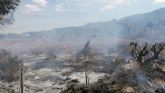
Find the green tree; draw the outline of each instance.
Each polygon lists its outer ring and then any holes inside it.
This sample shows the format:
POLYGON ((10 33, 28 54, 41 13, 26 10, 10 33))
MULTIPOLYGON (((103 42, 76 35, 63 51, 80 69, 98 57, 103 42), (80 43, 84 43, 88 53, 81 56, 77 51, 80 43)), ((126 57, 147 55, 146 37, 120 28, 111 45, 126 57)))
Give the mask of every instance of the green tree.
POLYGON ((12 23, 13 21, 13 14, 20 2, 20 0, 0 0, 0 25, 2 26, 6 24, 12 23))

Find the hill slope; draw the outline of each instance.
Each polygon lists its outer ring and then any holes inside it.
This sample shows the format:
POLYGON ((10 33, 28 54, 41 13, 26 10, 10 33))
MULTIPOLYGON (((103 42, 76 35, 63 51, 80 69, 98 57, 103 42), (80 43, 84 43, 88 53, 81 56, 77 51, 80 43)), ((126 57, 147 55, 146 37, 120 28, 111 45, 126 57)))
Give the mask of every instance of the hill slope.
POLYGON ((164 35, 165 33, 165 8, 163 8, 147 13, 134 15, 117 20, 113 20, 105 22, 91 23, 87 24, 83 26, 75 27, 68 27, 55 29, 48 31, 33 32, 29 32, 21 34, 11 34, 1 35, 1 47, 9 48, 11 48, 10 43, 12 44, 12 48, 19 48, 23 46, 23 47, 30 48, 34 49, 35 48, 39 49, 40 48, 52 47, 61 48, 62 45, 63 48, 68 47, 70 48, 74 46, 80 47, 83 44, 88 40, 92 40, 92 41, 95 45, 102 46, 109 45, 115 43, 119 41, 128 41, 133 40, 142 41, 147 42, 145 41, 155 42, 164 41, 165 39, 164 35), (6 42, 8 42, 6 47, 5 43, 6 42), (5 39, 6 41, 4 42, 5 39))

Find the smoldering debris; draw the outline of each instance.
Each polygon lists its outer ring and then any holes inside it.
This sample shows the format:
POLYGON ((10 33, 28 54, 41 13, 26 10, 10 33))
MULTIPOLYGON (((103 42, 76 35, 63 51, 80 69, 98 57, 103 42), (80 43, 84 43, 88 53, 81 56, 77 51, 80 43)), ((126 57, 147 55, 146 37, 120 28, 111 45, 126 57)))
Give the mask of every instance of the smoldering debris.
MULTIPOLYGON (((165 88, 165 64, 162 59, 163 55, 162 49, 161 50, 162 53, 158 53, 155 59, 154 54, 150 49, 152 48, 152 44, 137 44, 137 47, 132 48, 133 50, 129 49, 129 44, 127 44, 127 47, 118 47, 117 51, 109 51, 107 55, 105 52, 101 53, 91 47, 90 42, 87 42, 86 44, 80 51, 72 53, 68 56, 63 54, 59 55, 58 53, 49 56, 49 60, 44 60, 50 55, 43 54, 39 55, 23 56, 24 65, 30 66, 24 76, 25 93, 34 93, 38 92, 43 93, 82 93, 164 93, 165 88), (149 51, 146 53, 140 53, 145 51, 149 51)), ((154 47, 158 48, 159 51, 159 47, 154 47)), ((17 87, 19 87, 18 85, 17 83, 17 87)))
MULTIPOLYGON (((162 82, 165 82, 165 72, 164 70, 165 66, 164 61, 162 61, 158 56, 161 54, 157 53, 157 58, 152 59, 155 55, 151 56, 151 58, 148 56, 153 50, 153 49, 150 51, 147 45, 147 44, 143 47, 145 48, 139 49, 137 45, 132 52, 133 56, 135 53, 135 57, 126 62, 126 61, 124 58, 120 57, 115 57, 117 58, 113 61, 108 63, 111 65, 108 65, 109 68, 113 68, 113 70, 111 70, 111 73, 104 71, 107 75, 100 79, 96 82, 91 84, 86 85, 84 84, 78 84, 73 83, 73 84, 70 82, 65 90, 64 90, 60 93, 165 93, 165 83, 162 82), (146 51, 144 56, 142 52, 144 52, 142 51, 146 51), (140 60, 137 58, 136 57, 141 56, 140 60), (135 49, 136 47, 137 49, 137 50, 135 49), (115 63, 116 65, 113 64, 115 63)), ((162 46, 163 49, 159 50, 161 51, 164 49, 164 46, 162 46)))

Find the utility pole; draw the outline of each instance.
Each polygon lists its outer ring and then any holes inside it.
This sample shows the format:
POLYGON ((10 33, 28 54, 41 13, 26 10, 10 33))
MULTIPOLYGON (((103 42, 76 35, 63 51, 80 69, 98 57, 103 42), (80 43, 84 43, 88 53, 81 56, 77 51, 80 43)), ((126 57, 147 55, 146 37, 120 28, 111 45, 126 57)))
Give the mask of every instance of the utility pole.
POLYGON ((20 83, 21 93, 23 93, 23 71, 24 73, 23 68, 23 63, 21 66, 21 78, 20 83))

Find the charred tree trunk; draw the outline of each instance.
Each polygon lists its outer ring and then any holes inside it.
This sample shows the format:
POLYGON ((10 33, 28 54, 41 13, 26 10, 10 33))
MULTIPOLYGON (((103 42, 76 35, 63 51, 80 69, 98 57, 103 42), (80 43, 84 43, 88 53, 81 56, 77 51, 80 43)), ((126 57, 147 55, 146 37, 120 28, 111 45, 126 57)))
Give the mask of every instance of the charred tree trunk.
POLYGON ((161 43, 156 43, 152 46, 151 50, 154 54, 154 59, 157 60, 159 59, 159 55, 162 50, 164 50, 165 45, 162 41, 161 43))
POLYGON ((132 43, 131 41, 130 46, 134 47, 133 48, 131 52, 132 56, 139 62, 144 62, 143 58, 148 54, 147 44, 147 42, 143 48, 140 47, 140 45, 139 47, 137 43, 133 42, 132 43))
POLYGON ((142 56, 138 56, 137 59, 138 62, 142 62, 142 56))
POLYGON ((24 89, 23 84, 23 64, 21 67, 21 78, 20 83, 21 93, 23 93, 23 87, 24 89))
POLYGON ((85 84, 88 85, 89 84, 89 80, 88 75, 87 66, 88 66, 86 62, 85 65, 85 84))
POLYGON ((159 59, 159 52, 154 52, 154 59, 157 60, 159 59))

